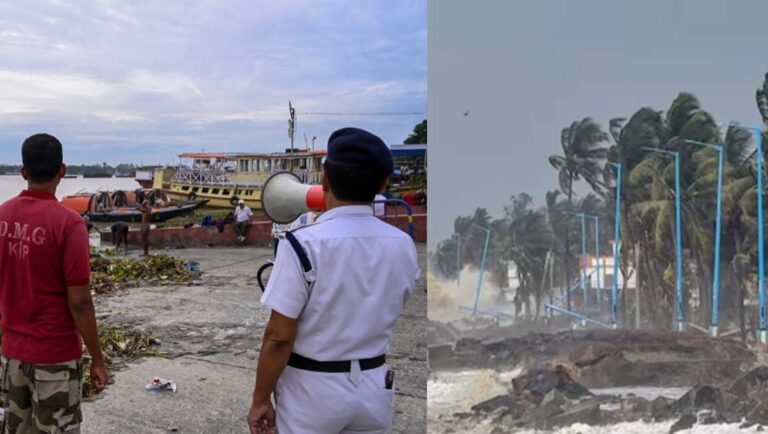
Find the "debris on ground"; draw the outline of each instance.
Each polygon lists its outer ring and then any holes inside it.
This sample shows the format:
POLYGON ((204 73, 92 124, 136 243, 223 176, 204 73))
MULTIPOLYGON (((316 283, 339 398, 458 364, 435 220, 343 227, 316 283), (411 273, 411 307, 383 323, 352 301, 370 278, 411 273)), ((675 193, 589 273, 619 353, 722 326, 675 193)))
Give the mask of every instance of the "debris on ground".
POLYGON ((195 265, 181 259, 166 255, 158 254, 143 259, 95 257, 91 259, 91 289, 98 294, 108 294, 120 289, 140 286, 145 283, 157 285, 188 285, 201 274, 195 265))
POLYGON ((154 377, 151 383, 146 385, 146 389, 152 391, 171 391, 176 394, 177 386, 174 381, 161 378, 157 377, 154 377))
MULTIPOLYGON (((99 337, 108 371, 123 366, 128 362, 143 356, 152 356, 161 357, 167 354, 154 348, 160 342, 147 334, 120 324, 106 323, 99 323, 99 337)), ((83 360, 83 398, 89 398, 93 397, 90 386, 90 367, 91 357, 84 353, 83 360)))

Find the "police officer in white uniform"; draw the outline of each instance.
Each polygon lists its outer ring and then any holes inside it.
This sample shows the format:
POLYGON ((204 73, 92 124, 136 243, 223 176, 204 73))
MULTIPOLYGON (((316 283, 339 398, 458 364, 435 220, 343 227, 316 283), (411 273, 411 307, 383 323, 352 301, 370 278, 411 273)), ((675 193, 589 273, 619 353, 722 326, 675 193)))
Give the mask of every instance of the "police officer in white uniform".
POLYGON ((252 405, 247 419, 251 433, 276 431, 283 434, 385 433, 390 431, 395 389, 393 376, 385 361, 394 326, 420 275, 414 243, 406 233, 374 217, 371 202, 385 187, 393 168, 392 154, 382 140, 369 132, 354 128, 346 128, 334 132, 329 139, 322 183, 328 210, 313 224, 288 233, 280 243, 274 268, 261 301, 273 311, 266 327, 259 359, 252 405), (269 398, 274 391, 275 407, 269 398))

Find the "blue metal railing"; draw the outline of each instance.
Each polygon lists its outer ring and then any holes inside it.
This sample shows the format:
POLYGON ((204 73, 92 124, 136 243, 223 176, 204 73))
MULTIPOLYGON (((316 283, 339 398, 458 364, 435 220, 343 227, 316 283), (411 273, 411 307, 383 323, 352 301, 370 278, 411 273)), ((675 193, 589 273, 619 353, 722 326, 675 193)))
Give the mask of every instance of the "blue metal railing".
POLYGON ((378 203, 385 204, 384 216, 381 217, 386 221, 388 209, 387 205, 394 205, 396 210, 395 219, 399 218, 399 206, 401 206, 405 209, 407 217, 407 232, 411 238, 415 240, 414 230, 413 215, 412 209, 408 203, 401 199, 387 199, 383 200, 377 200, 373 201, 374 205, 378 203))
POLYGON ((548 304, 545 305, 545 310, 553 310, 566 315, 576 318, 585 322, 607 328, 612 328, 612 325, 591 318, 566 309, 548 304))

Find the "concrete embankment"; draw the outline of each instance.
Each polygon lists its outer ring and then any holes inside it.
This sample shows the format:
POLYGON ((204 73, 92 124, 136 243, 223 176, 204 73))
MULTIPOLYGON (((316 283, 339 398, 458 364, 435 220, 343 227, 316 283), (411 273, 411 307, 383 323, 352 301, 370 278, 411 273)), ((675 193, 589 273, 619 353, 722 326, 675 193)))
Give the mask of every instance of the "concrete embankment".
MULTIPOLYGON (((216 226, 202 227, 198 225, 186 228, 169 224, 159 224, 157 228, 151 231, 149 241, 152 246, 174 248, 181 247, 230 246, 241 245, 232 225, 224 225, 222 232, 216 226)), ((250 224, 245 245, 264 246, 269 245, 272 241, 272 222, 263 217, 255 217, 250 224)), ((412 218, 415 241, 422 243, 427 241, 427 216, 424 207, 416 207, 412 218)), ((402 212, 398 214, 390 213, 383 220, 405 231, 408 231, 408 216, 402 212)), ((128 240, 130 246, 138 246, 140 242, 140 230, 136 226, 129 231, 128 240)), ((101 234, 102 243, 111 244, 111 233, 107 226, 101 234)))

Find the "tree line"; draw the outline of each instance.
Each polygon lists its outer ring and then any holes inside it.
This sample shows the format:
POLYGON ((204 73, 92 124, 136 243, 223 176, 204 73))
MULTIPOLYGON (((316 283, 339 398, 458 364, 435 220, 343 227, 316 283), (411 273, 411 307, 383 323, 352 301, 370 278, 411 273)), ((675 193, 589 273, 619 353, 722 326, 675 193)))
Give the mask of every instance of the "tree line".
MULTIPOLYGON (((114 167, 105 163, 101 164, 85 165, 67 165, 67 173, 70 175, 85 175, 108 176, 116 175, 135 176, 136 171, 139 166, 132 164, 119 164, 114 167)), ((21 169, 21 165, 14 165, 0 164, 0 174, 6 174, 10 175, 20 173, 21 169)))

